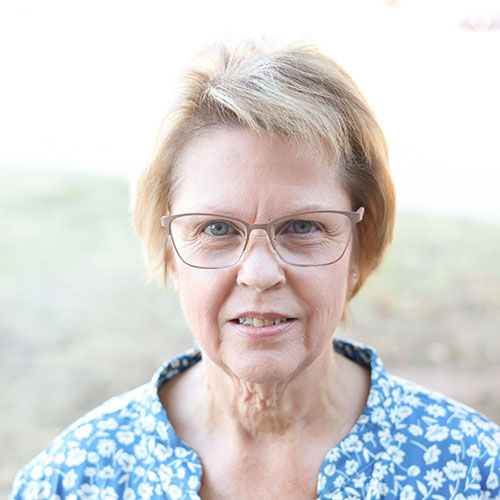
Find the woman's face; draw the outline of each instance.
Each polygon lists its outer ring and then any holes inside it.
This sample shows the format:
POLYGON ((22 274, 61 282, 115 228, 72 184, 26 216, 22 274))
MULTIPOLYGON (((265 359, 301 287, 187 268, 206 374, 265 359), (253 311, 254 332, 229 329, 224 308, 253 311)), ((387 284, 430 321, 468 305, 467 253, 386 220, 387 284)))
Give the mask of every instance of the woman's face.
MULTIPOLYGON (((223 369, 248 382, 261 383, 284 381, 299 373, 331 347, 332 336, 342 316, 348 289, 354 285, 354 270, 350 260, 351 247, 336 264, 319 267, 294 267, 283 262, 272 250, 264 230, 253 230, 244 255, 235 266, 225 269, 198 269, 187 266, 174 254, 171 271, 187 320, 205 356, 223 369), (286 317, 286 322, 260 327, 262 320, 271 320, 286 317), (241 324, 239 319, 248 317, 257 319, 252 326, 241 324)), ((310 147, 293 145, 282 139, 267 139, 243 129, 216 130, 192 141, 179 161, 179 183, 172 202, 172 213, 205 212, 235 216, 251 223, 264 223, 276 217, 306 210, 352 210, 350 199, 340 183, 334 167, 320 160, 310 147)))

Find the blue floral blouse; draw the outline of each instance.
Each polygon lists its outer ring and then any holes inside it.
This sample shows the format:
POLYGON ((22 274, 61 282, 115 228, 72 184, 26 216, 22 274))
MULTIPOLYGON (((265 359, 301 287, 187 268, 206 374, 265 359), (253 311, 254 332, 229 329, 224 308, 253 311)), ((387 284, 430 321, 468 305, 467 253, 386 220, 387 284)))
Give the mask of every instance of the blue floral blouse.
MULTIPOLYGON (((317 485, 317 499, 341 499, 460 500, 500 499, 500 428, 476 412, 443 396, 386 373, 380 360, 372 349, 349 342, 335 340, 334 349, 358 363, 371 368, 371 389, 365 410, 348 435, 327 453, 318 476, 317 485)), ((197 492, 201 484, 202 468, 199 458, 175 433, 158 397, 158 390, 161 385, 201 359, 200 351, 195 349, 167 361, 157 372, 150 383, 108 401, 76 422, 64 432, 43 452, 18 473, 9 499, 89 500, 140 499, 200 500, 197 492)))

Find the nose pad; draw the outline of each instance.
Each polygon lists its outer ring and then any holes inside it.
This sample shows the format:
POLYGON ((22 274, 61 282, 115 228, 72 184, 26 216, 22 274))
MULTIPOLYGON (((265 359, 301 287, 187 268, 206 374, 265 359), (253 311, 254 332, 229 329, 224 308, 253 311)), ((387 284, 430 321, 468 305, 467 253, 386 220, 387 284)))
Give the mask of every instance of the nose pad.
POLYGON ((260 230, 254 230, 254 235, 250 234, 249 239, 241 259, 244 259, 246 255, 251 251, 253 246, 260 240, 265 239, 267 247, 270 252, 276 259, 281 259, 273 246, 273 245, 268 234, 264 231, 262 231, 262 234, 255 234, 255 232, 260 230))
POLYGON ((282 261, 268 238, 267 234, 251 236, 246 248, 237 267, 239 267, 237 281, 240 286, 254 288, 260 291, 275 287, 281 285, 285 282, 285 276, 284 271, 281 265, 282 261), (266 246, 264 247, 261 241, 264 237, 266 241, 266 246))

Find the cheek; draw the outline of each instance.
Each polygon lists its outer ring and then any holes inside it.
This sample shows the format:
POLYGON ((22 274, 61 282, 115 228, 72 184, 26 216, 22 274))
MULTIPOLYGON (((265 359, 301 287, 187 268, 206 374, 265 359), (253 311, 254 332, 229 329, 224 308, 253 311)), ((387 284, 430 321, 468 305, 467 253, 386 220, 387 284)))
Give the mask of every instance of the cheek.
POLYGON ((219 327, 218 322, 218 315, 230 289, 228 279, 225 279, 225 273, 220 270, 201 270, 184 266, 176 268, 179 270, 175 273, 176 289, 179 295, 183 311, 187 321, 196 336, 209 333, 214 334, 213 329, 219 327))
POLYGON ((332 335, 340 320, 343 314, 346 301, 346 297, 349 284, 349 279, 348 266, 342 265, 338 266, 334 265, 331 269, 325 270, 320 270, 316 276, 310 276, 309 279, 302 281, 301 292, 301 297, 304 302, 308 304, 308 321, 315 335, 332 335), (307 282, 307 286, 303 285, 307 282))

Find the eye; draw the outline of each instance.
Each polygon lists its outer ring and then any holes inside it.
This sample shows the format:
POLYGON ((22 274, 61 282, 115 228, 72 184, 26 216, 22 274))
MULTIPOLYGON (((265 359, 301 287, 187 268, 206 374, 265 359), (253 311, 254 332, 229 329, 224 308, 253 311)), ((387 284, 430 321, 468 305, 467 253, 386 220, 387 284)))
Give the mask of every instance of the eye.
POLYGON ((234 234, 235 230, 233 226, 229 222, 223 221, 212 221, 205 226, 204 232, 210 235, 215 236, 224 236, 230 234, 234 234))
POLYGON ((296 221, 291 221, 286 229, 286 232, 292 232, 298 234, 307 234, 315 230, 317 226, 314 222, 307 220, 294 220, 296 221))

